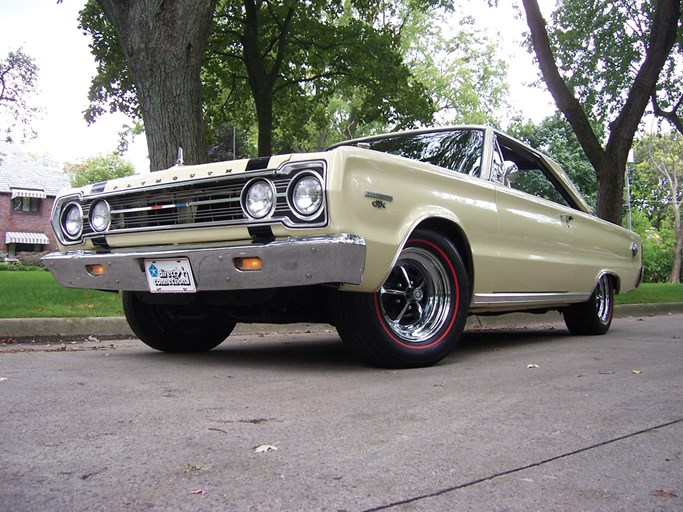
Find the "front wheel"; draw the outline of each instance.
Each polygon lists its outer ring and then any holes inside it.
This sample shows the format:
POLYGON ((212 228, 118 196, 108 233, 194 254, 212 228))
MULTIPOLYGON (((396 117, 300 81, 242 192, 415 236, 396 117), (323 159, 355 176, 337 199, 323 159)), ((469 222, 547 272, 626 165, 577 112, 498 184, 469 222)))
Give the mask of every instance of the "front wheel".
POLYGON ((150 347, 160 351, 177 353, 184 352, 197 352, 208 351, 222 343, 231 333, 236 324, 225 312, 204 306, 192 305, 178 305, 147 303, 140 298, 135 292, 123 291, 123 305, 124 313, 133 333, 143 342, 150 347))
POLYGON ((468 308, 469 289, 466 269, 457 250, 449 239, 437 233, 425 230, 415 232, 405 245, 387 279, 377 293, 341 293, 337 313, 337 329, 344 343, 362 359, 371 364, 391 368, 404 368, 430 366, 444 358, 454 347, 461 335, 465 325, 468 308))
POLYGON ((607 275, 602 275, 598 281, 596 288, 588 301, 584 303, 576 304, 569 306, 563 313, 565 324, 571 333, 577 335, 601 335, 606 333, 610 328, 612 319, 614 302, 614 285, 611 277, 607 275))

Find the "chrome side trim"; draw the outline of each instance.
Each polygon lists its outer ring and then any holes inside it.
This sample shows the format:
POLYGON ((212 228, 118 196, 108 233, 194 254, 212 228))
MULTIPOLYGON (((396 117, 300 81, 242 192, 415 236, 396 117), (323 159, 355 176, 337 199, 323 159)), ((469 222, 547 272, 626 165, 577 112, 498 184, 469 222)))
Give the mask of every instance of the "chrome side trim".
POLYGON ((534 306, 559 305, 584 302, 589 301, 592 291, 587 293, 551 292, 553 293, 505 293, 475 294, 472 304, 473 308, 487 307, 512 306, 534 306))
POLYGON ((212 291, 268 288, 341 283, 360 284, 364 273, 366 248, 364 239, 355 235, 342 234, 337 236, 293 237, 264 244, 248 243, 227 243, 221 247, 209 246, 186 248, 176 246, 140 248, 135 250, 113 250, 105 252, 81 251, 48 254, 42 260, 59 283, 67 287, 106 290, 147 291, 148 287, 144 269, 144 259, 189 258, 198 291, 212 291), (263 269, 259 271, 241 271, 236 269, 233 260, 245 257, 260 257, 263 261, 263 269), (86 265, 103 264, 107 270, 106 276, 94 276, 88 273, 86 265))

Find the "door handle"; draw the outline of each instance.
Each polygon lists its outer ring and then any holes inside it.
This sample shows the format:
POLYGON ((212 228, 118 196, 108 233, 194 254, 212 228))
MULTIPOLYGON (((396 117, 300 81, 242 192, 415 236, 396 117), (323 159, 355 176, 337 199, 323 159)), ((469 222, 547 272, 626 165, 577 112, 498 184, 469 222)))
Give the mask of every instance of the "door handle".
POLYGON ((565 223, 569 228, 571 222, 574 218, 572 215, 568 214, 561 214, 560 217, 565 223))

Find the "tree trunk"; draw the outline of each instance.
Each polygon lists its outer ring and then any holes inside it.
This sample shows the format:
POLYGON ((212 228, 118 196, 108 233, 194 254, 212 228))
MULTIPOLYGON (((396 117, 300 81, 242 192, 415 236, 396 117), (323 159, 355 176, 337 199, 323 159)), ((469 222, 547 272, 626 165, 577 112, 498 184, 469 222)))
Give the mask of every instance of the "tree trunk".
POLYGON ((277 37, 274 47, 276 51, 270 69, 266 69, 265 56, 261 55, 259 36, 259 12, 260 4, 252 0, 245 0, 245 28, 242 42, 245 64, 257 114, 258 130, 258 156, 266 156, 272 154, 273 110, 273 102, 275 82, 280 72, 284 57, 291 21, 294 14, 294 8, 289 8, 285 17, 280 26, 280 32, 277 37))
POLYGON ((598 217, 620 225, 622 216, 624 178, 627 158, 634 136, 651 95, 654 91, 660 73, 675 42, 680 11, 681 0, 658 0, 652 23, 647 53, 629 90, 627 99, 617 119, 610 124, 610 137, 604 150, 595 134, 583 109, 562 78, 555 62, 546 28, 537 0, 523 0, 524 7, 535 53, 545 82, 558 107, 572 127, 587 157, 596 171, 597 181, 598 217))
POLYGON ((678 183, 676 179, 675 185, 672 189, 672 193, 674 213, 674 220, 675 238, 676 236, 674 259, 672 270, 669 281, 678 284, 681 282, 681 274, 683 254, 683 228, 681 216, 681 203, 678 199, 678 183))
POLYGON ((183 147, 184 163, 201 163, 207 161, 207 152, 204 134, 200 72, 204 51, 208 38, 216 0, 97 0, 108 19, 118 33, 135 87, 146 131, 151 171, 168 168, 176 163, 178 147, 183 147))

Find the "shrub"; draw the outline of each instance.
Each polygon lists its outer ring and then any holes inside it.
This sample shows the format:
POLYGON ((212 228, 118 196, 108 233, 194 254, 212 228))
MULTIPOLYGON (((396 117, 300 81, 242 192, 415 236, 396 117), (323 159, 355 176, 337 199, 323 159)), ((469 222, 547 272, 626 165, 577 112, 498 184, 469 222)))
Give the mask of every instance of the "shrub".
POLYGON ((44 265, 41 260, 42 257, 50 251, 35 253, 37 252, 22 252, 17 254, 16 257, 22 265, 30 267, 37 267, 44 268, 44 265))
POLYGON ((644 282, 660 283, 664 283, 668 282, 671 274, 674 258, 675 250, 675 240, 672 235, 671 230, 665 229, 658 230, 651 228, 645 231, 643 238, 643 263, 645 267, 644 282))
POLYGON ((46 270, 44 264, 39 260, 46 252, 42 253, 18 253, 15 260, 0 262, 0 271, 37 271, 46 270))

